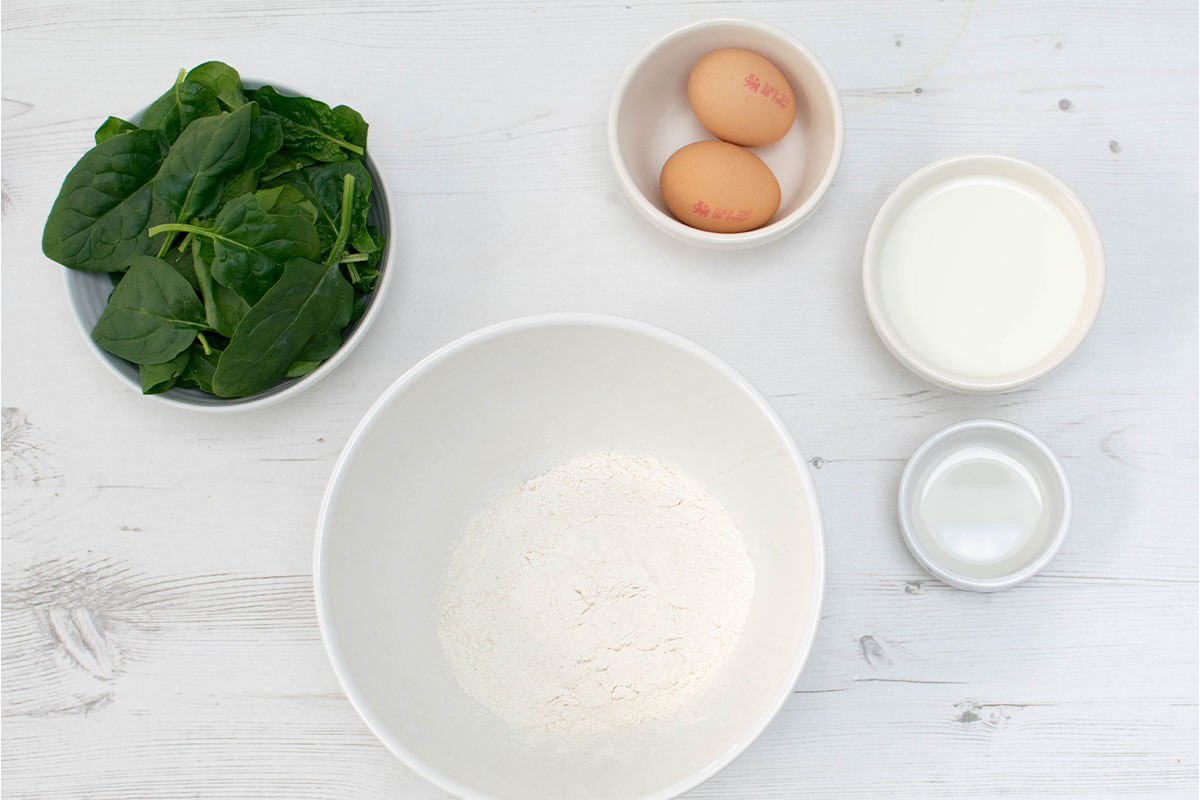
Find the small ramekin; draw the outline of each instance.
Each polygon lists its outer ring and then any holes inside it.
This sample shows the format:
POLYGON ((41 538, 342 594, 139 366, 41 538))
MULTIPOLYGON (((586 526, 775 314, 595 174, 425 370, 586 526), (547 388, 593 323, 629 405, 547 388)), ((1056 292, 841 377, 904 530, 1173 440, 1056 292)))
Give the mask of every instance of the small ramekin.
POLYGON ((898 491, 898 514, 903 539, 914 558, 931 574, 954 587, 970 591, 991 592, 1012 587, 1034 576, 1055 557, 1066 538, 1072 515, 1072 502, 1069 482, 1061 462, 1044 441, 1024 428, 1002 420, 976 419, 954 424, 934 434, 914 452, 903 472, 898 491), (1034 478, 1042 500, 1045 523, 1031 536, 1026 557, 1019 559, 1002 573, 986 577, 967 574, 945 560, 940 560, 936 551, 923 545, 917 530, 914 508, 927 490, 933 473, 954 454, 981 447, 991 448, 1011 458, 1034 478))

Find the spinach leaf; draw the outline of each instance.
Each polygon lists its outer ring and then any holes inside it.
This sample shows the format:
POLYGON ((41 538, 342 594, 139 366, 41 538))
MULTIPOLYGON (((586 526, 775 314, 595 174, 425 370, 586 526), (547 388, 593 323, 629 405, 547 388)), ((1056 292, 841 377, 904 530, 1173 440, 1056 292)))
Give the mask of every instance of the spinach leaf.
POLYGON ((207 352, 199 342, 194 342, 185 353, 189 356, 188 364, 178 378, 178 385, 193 387, 212 394, 212 379, 223 351, 211 346, 207 352))
POLYGON ((161 259, 139 255, 133 259, 125 276, 109 297, 108 303, 92 331, 92 337, 101 347, 117 356, 138 364, 160 364, 173 358, 187 348, 205 326, 203 307, 188 283, 175 269, 161 259))
POLYGON ((295 378, 302 377, 312 372, 321 365, 321 361, 296 361, 289 368, 285 377, 290 378, 295 378))
POLYGON ((68 267, 93 271, 111 271, 123 269, 134 255, 151 253, 153 249, 147 230, 155 210, 150 184, 167 154, 167 142, 158 131, 135 130, 105 140, 86 153, 68 174, 53 205, 43 233, 42 250, 50 258, 68 267))
POLYGON ((284 147, 287 151, 325 162, 346 160, 349 153, 361 158, 365 150, 368 126, 359 113, 343 105, 333 108, 312 98, 281 95, 270 85, 253 91, 253 98, 265 112, 279 117, 283 127, 284 147))
POLYGON ((162 258, 187 280, 193 291, 199 291, 200 287, 194 269, 192 251, 190 246, 180 250, 174 247, 170 248, 162 258))
POLYGON ((317 212, 315 206, 293 187, 282 184, 271 188, 260 189, 254 194, 261 208, 265 211, 278 214, 295 214, 303 216, 315 223, 317 219, 317 212))
POLYGON ((139 124, 144 129, 160 129, 171 142, 175 141, 192 122, 202 117, 218 114, 221 110, 216 94, 205 85, 185 79, 185 70, 180 70, 176 81, 171 88, 152 103, 143 114, 139 124))
POLYGON ((231 198, 254 191, 260 181, 260 176, 264 163, 282 146, 282 133, 278 119, 262 115, 253 118, 245 157, 240 171, 229 179, 223 194, 225 198, 231 198))
POLYGON ((113 116, 109 116, 96 131, 94 135, 96 144, 100 144, 113 136, 137 130, 139 127, 123 119, 113 116))
POLYGON ((188 364, 190 359, 190 351, 185 349, 169 361, 159 364, 139 364, 139 373, 143 394, 158 394, 166 391, 174 386, 177 380, 188 364))
POLYGON ((356 291, 352 306, 352 311, 348 326, 357 323, 363 316, 367 310, 369 295, 356 291))
POLYGON ((220 204, 226 183, 241 170, 246 158, 255 106, 247 104, 232 112, 199 119, 187 127, 171 147, 153 180, 154 197, 167 207, 176 223, 214 214, 220 204))
POLYGON ((285 150, 281 150, 269 158, 264 166, 260 177, 263 182, 269 181, 283 174, 300 169, 319 162, 312 158, 285 150))
POLYGON ((270 214, 263 211, 254 195, 243 195, 226 203, 210 226, 179 223, 168 223, 151 229, 154 235, 164 232, 184 232, 213 239, 215 255, 211 265, 213 279, 234 290, 251 304, 257 303, 280 276, 285 261, 292 257, 315 258, 319 253, 316 229, 311 220, 297 214, 270 214))
POLYGON ((227 110, 233 110, 246 103, 240 76, 234 68, 220 61, 209 61, 195 67, 187 73, 186 81, 204 86, 214 94, 222 107, 227 110))
POLYGON ((194 276, 204 305, 206 321, 209 327, 224 336, 231 337, 237 326, 248 312, 250 307, 248 303, 232 289, 213 281, 211 273, 211 265, 214 259, 214 247, 211 240, 200 238, 193 238, 192 245, 194 276))
POLYGON ((246 396, 268 389, 282 380, 305 346, 318 331, 343 328, 350 316, 354 292, 338 271, 304 258, 294 258, 287 262, 281 277, 243 319, 220 359, 212 381, 214 393, 222 397, 246 396))
POLYGON ((332 255, 330 251, 339 229, 345 178, 349 175, 354 177, 354 190, 352 196, 349 239, 353 241, 366 227, 366 217, 369 210, 369 199, 372 188, 369 175, 361 161, 354 160, 316 165, 282 175, 269 185, 275 186, 286 185, 295 189, 317 209, 316 221, 322 259, 326 260, 332 255))
POLYGON ((340 348, 342 341, 339 328, 334 328, 315 333, 297 356, 297 360, 321 362, 330 357, 340 348))

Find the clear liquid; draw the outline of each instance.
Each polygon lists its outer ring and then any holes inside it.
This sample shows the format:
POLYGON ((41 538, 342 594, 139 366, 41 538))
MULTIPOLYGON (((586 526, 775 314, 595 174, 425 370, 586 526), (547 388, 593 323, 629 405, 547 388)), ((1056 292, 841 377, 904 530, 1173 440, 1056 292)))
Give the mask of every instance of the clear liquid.
POLYGON ((1045 499, 1037 480, 1025 466, 1000 450, 984 446, 971 446, 951 453, 932 469, 914 509, 918 538, 934 558, 959 572, 976 577, 991 577, 1005 574, 1026 558, 1028 549, 1039 547, 1039 534, 1045 526, 1045 499))

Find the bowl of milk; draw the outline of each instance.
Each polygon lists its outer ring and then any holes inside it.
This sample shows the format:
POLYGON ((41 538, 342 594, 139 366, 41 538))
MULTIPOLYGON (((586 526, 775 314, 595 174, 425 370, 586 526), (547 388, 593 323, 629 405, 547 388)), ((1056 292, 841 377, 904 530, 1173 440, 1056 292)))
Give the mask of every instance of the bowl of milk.
POLYGON ((933 383, 962 392, 1002 392, 1022 387, 1054 371, 1075 354, 1099 312, 1105 283, 1105 263, 1101 240, 1089 212, 1075 193, 1053 174, 1027 161, 1004 155, 961 155, 930 164, 907 178, 881 207, 868 236, 863 263, 864 294, 870 318, 885 345, 906 367, 933 383))

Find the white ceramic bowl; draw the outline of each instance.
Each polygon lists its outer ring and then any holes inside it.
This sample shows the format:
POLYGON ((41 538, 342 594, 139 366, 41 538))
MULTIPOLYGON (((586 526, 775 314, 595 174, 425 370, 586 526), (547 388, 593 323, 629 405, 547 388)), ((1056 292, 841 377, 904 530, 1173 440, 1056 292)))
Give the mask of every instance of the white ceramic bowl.
POLYGON ((1045 442, 1025 429, 1005 421, 981 419, 954 424, 936 433, 916 450, 903 471, 899 489, 898 506, 902 535, 912 555, 929 573, 960 589, 989 592, 1012 587, 1035 575, 1056 556, 1069 530, 1072 507, 1069 483, 1060 461, 1045 442), (972 520, 955 518, 953 530, 960 553, 943 547, 934 532, 923 528, 917 512, 937 475, 945 475, 944 484, 953 488, 972 520), (1003 481, 997 481, 996 465, 1001 465, 1011 479, 1022 484, 1022 497, 1038 497, 1040 514, 1022 541, 1014 541, 1013 510, 996 507, 997 501, 1010 502, 1014 499, 996 491, 1003 481), (985 472, 962 470, 962 464, 985 453, 993 466, 985 472), (978 553, 993 552, 995 557, 966 560, 959 557, 966 548, 978 553), (952 475, 943 471, 957 460, 958 472, 952 475), (990 519, 999 510, 1000 518, 990 519))
POLYGON ((1105 282, 1105 261, 1101 240, 1090 214, 1078 196, 1058 178, 1039 166, 1011 156, 990 154, 969 154, 950 157, 927 165, 905 179, 883 204, 870 229, 863 256, 863 290, 869 316, 883 343, 901 363, 918 375, 945 388, 968 393, 1001 392, 1023 387, 1051 373, 1065 363, 1076 351, 1092 327, 1101 306, 1105 282), (1084 294, 1077 317, 1066 337, 1042 360, 1016 372, 992 377, 977 377, 947 370, 907 343, 890 318, 881 291, 881 257, 887 237, 898 218, 919 198, 932 189, 948 182, 976 176, 994 176, 1017 182, 1058 209, 1073 228, 1083 252, 1086 273, 1084 294))
POLYGON ((819 616, 824 579, 823 538, 817 499, 808 468, 778 416, 758 393, 727 365, 689 340, 642 323, 596 315, 554 315, 516 320, 470 334, 421 361, 385 391, 353 432, 334 469, 321 508, 315 554, 315 586, 322 635, 336 674, 365 722, 409 767, 450 794, 463 798, 669 798, 686 791, 728 764, 762 731, 789 696, 811 646, 819 616), (755 593, 744 634, 712 690, 683 713, 609 739, 551 745, 532 743, 462 693, 443 655, 436 632, 439 598, 451 554, 469 517, 505 490, 573 455, 611 449, 654 453, 678 465, 716 495, 740 527, 756 570, 755 593))
POLYGON ((680 240, 712 249, 731 250, 744 249, 775 241, 796 228, 814 212, 831 185, 841 160, 844 136, 841 103, 829 74, 811 51, 790 34, 762 22, 740 19, 713 19, 680 28, 651 45, 628 66, 618 84, 611 102, 607 125, 610 156, 621 187, 637 210, 658 229, 680 240), (715 139, 699 123, 688 104, 687 83, 692 68, 703 55, 721 48, 740 48, 754 51, 771 61, 785 75, 796 96, 797 119, 783 139, 766 147, 750 148, 771 168, 781 187, 781 205, 774 218, 761 228, 741 233, 716 233, 699 230, 679 222, 666 207, 659 190, 659 175, 668 157, 680 147, 699 140, 715 139))
MULTIPOLYGON (((391 226, 387 192, 378 169, 368 151, 364 158, 364 165, 372 181, 371 203, 367 220, 385 235, 385 250, 378 266, 380 274, 375 289, 367 299, 364 313, 348 330, 339 349, 312 372, 299 378, 290 378, 261 393, 242 398, 221 398, 194 388, 174 387, 162 393, 145 396, 158 402, 203 411, 234 411, 255 409, 276 404, 307 390, 331 373, 357 346, 377 317, 391 280, 392 270, 389 265, 396 248, 391 226)), ((106 351, 93 341, 91 332, 104 309, 113 287, 108 273, 76 270, 63 267, 68 300, 77 323, 90 349, 119 380, 140 394, 142 390, 138 366, 106 351)), ((271 83, 280 92, 293 95, 302 93, 275 83, 271 83)), ((262 86, 261 82, 246 80, 245 85, 253 89, 262 86)), ((142 116, 140 112, 130 119, 135 122, 142 116)))

